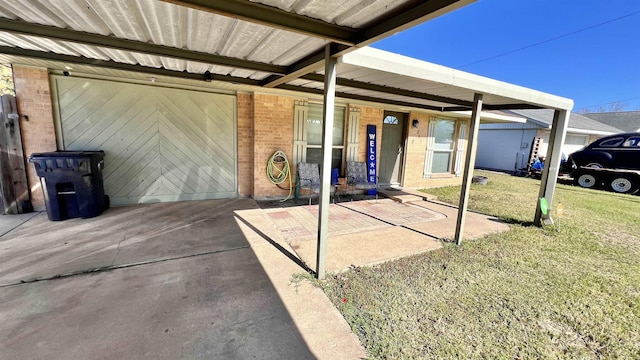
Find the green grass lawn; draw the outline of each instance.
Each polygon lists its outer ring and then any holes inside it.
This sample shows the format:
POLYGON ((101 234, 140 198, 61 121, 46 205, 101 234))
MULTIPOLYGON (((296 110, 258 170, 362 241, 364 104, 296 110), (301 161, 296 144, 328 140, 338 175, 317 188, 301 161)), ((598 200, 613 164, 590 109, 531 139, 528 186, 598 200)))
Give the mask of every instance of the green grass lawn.
MULTIPOLYGON (((640 359, 640 196, 621 195, 558 184, 552 211, 560 202, 565 206, 559 232, 556 227, 539 228, 532 225, 539 186, 538 180, 477 171, 491 179, 486 186, 472 185, 469 209, 496 216, 511 223, 511 231, 456 245, 448 243, 440 250, 371 267, 354 268, 347 272, 330 276, 321 285, 357 335, 372 358, 405 359, 423 358, 550 359, 640 359)), ((442 201, 457 204, 460 187, 428 189, 442 201)))

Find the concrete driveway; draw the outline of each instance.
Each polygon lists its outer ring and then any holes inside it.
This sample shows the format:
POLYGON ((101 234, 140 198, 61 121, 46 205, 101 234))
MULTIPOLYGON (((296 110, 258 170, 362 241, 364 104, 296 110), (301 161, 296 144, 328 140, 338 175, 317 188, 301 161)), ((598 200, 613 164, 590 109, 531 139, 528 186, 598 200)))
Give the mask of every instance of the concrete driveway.
MULTIPOLYGON (((293 276, 315 268, 318 206, 287 206, 280 203, 262 210, 249 198, 155 204, 113 208, 95 218, 50 222, 45 213, 0 217, 0 359, 292 359, 363 359, 366 354, 346 322, 322 291, 307 281, 295 282, 293 276)), ((387 199, 348 202, 330 205, 327 268, 333 272, 442 248, 440 239, 452 237, 457 209, 413 196, 414 202, 403 204, 387 199)), ((484 215, 468 213, 465 237, 474 238, 498 231, 508 230, 508 226, 484 215)))
POLYGON ((0 237, 0 356, 7 359, 260 359, 358 358, 365 354, 343 319, 320 290, 306 283, 297 288, 290 285, 291 275, 303 271, 296 263, 237 219, 236 212, 258 209, 253 200, 232 199, 226 200, 185 202, 114 208, 93 219, 72 219, 51 223, 42 212, 0 237))

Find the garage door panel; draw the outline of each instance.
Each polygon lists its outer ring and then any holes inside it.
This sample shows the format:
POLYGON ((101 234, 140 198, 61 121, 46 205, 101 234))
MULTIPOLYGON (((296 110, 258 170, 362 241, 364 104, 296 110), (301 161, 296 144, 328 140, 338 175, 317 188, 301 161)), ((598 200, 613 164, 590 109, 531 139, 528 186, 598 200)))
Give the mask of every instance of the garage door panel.
POLYGON ((163 136, 162 140, 170 144, 178 151, 182 151, 186 155, 204 165, 210 165, 225 169, 233 168, 234 157, 233 150, 223 148, 211 139, 207 142, 191 133, 190 129, 184 124, 175 122, 171 122, 161 118, 160 121, 161 126, 160 131, 163 136))
POLYGON ((168 104, 161 104, 161 122, 165 125, 172 127, 184 134, 188 140, 194 142, 194 145, 201 148, 204 146, 208 147, 211 151, 228 153, 232 156, 233 137, 228 133, 233 131, 233 126, 221 119, 215 118, 207 118, 205 113, 201 111, 192 111, 188 113, 176 111, 168 104))
MULTIPOLYGON (((107 89, 111 91, 104 93, 104 98, 109 97, 108 101, 103 101, 92 103, 92 106, 84 106, 82 111, 79 111, 67 118, 63 124, 65 131, 65 136, 76 141, 86 142, 100 135, 104 129, 110 125, 110 121, 104 121, 101 119, 117 119, 122 118, 124 113, 133 108, 137 110, 141 110, 148 106, 153 104, 152 99, 138 98, 141 96, 126 90, 116 92, 116 89, 107 89)), ((72 141, 69 146, 83 146, 83 144, 74 145, 72 141)))
POLYGON ((104 170, 105 192, 110 195, 114 204, 126 204, 150 201, 173 201, 195 199, 211 199, 237 196, 235 113, 236 100, 234 96, 98 80, 61 77, 54 76, 60 115, 59 119, 65 150, 105 150, 105 166, 104 170))
MULTIPOLYGON (((110 190, 109 194, 117 201, 122 197, 127 197, 132 185, 137 187, 140 183, 149 185, 159 174, 155 174, 146 170, 148 165, 159 159, 160 155, 157 147, 158 135, 156 134, 147 142, 130 156, 122 161, 122 165, 117 168, 113 173, 107 170, 107 165, 105 165, 105 188, 110 190)), ((105 164, 108 164, 107 159, 105 156, 105 164)))
POLYGON ((219 143, 224 141, 217 142, 211 139, 205 140, 198 136, 193 135, 187 125, 182 123, 166 121, 161 118, 161 132, 165 137, 166 141, 193 157, 204 164, 208 164, 227 169, 233 169, 235 155, 232 147, 228 148, 221 147, 219 143), (189 146, 182 146, 186 144, 189 146))
POLYGON ((109 160, 110 168, 110 172, 116 170, 118 166, 122 165, 122 161, 126 161, 127 159, 135 149, 141 146, 144 142, 151 141, 150 139, 158 133, 158 126, 155 115, 143 119, 139 122, 129 122, 123 127, 119 128, 117 132, 95 149, 108 149, 106 156, 109 160))
POLYGON ((194 91, 188 91, 172 89, 163 89, 162 94, 165 98, 159 101, 163 103, 171 102, 181 107, 182 104, 188 103, 188 109, 204 112, 208 118, 213 118, 222 119, 226 122, 234 117, 235 103, 232 96, 217 96, 213 97, 206 93, 194 91))
POLYGON ((122 179, 130 168, 138 165, 143 160, 145 156, 149 156, 148 160, 154 158, 159 152, 157 145, 159 141, 159 137, 157 129, 157 125, 154 124, 141 134, 134 134, 132 142, 123 148, 116 148, 108 145, 103 148, 105 152, 105 163, 109 165, 104 168, 103 177, 105 181, 117 180, 128 181, 126 178, 122 179), (151 155, 150 151, 155 151, 156 154, 151 155))
POLYGON ((170 179, 165 176, 164 176, 159 179, 159 184, 157 185, 162 187, 162 190, 157 192, 159 193, 166 194, 177 194, 182 193, 183 189, 175 185, 170 179))
POLYGON ((207 101, 207 99, 202 97, 197 97, 193 99, 193 100, 197 107, 203 109, 207 114, 210 117, 216 116, 224 119, 233 118, 234 116, 234 106, 229 106, 228 102, 227 102, 222 99, 216 99, 213 101, 207 101))
POLYGON ((113 88, 99 87, 94 86, 89 82, 78 79, 65 79, 56 81, 60 109, 64 110, 66 114, 63 120, 67 129, 72 129, 84 121, 84 116, 88 114, 94 109, 100 108, 107 99, 112 98, 113 94, 117 93, 117 89, 113 88), (89 108, 84 105, 92 103, 93 107, 89 108))
POLYGON ((127 177, 133 180, 123 184, 123 186, 118 190, 119 197, 138 197, 146 195, 166 195, 157 192, 153 185, 156 182, 162 177, 162 171, 161 156, 156 153, 156 157, 149 161, 139 168, 132 168, 130 174, 127 174, 127 177))
POLYGON ((214 159, 208 158, 202 159, 190 151, 180 149, 171 142, 167 141, 161 141, 161 146, 160 150, 167 162, 172 164, 172 168, 181 170, 177 173, 188 173, 200 186, 192 186, 195 192, 201 192, 232 191, 234 187, 233 176, 224 171, 224 168, 215 165, 214 159), (206 168, 210 171, 201 171, 206 168))
POLYGON ((149 97, 143 103, 142 101, 124 112, 116 111, 111 115, 112 121, 103 121, 100 126, 95 126, 80 137, 87 143, 83 144, 78 143, 73 145, 73 147, 102 149, 105 145, 115 147, 118 142, 131 134, 138 134, 142 131, 146 131, 150 126, 155 125, 155 112, 153 106, 153 98, 149 97))

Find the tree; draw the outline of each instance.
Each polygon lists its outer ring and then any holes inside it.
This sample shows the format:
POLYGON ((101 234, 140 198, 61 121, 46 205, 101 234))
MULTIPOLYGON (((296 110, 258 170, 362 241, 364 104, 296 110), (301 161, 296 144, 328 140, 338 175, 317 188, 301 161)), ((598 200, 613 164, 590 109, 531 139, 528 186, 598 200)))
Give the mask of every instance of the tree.
POLYGON ((0 95, 15 95, 15 92, 13 80, 13 75, 11 67, 0 65, 0 95))
POLYGON ((617 101, 612 103, 604 104, 600 105, 596 107, 592 107, 582 108, 577 111, 579 113, 591 113, 614 112, 619 112, 624 111, 628 106, 627 102, 621 101, 617 101))

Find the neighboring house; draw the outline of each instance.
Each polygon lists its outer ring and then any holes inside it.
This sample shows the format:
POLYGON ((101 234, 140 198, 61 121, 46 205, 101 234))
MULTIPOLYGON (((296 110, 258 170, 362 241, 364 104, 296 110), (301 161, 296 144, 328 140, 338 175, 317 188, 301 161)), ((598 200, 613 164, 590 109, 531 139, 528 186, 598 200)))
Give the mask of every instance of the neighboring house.
MULTIPOLYGON (((539 155, 546 155, 548 147, 550 130, 553 120, 553 111, 541 109, 533 110, 514 110, 504 111, 504 114, 522 118, 526 121, 521 123, 481 124, 480 129, 475 167, 508 171, 515 171, 525 169, 529 163, 533 146, 539 155)), ((586 145, 603 136, 614 134, 621 131, 613 127, 576 113, 571 113, 563 150, 565 156, 581 149, 586 145)))
POLYGON ((625 111, 621 112, 608 112, 586 113, 583 115, 607 125, 614 127, 620 130, 620 132, 640 132, 640 111, 625 111))

